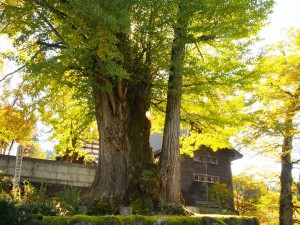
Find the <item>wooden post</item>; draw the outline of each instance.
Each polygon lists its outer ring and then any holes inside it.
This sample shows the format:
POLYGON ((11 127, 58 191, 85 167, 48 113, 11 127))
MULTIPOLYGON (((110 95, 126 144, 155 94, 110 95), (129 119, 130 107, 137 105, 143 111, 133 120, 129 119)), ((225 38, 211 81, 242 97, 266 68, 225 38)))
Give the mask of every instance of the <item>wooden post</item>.
POLYGON ((15 170, 13 184, 13 190, 19 188, 20 178, 21 174, 22 162, 23 151, 24 149, 22 145, 19 145, 17 149, 16 160, 15 166, 15 170))

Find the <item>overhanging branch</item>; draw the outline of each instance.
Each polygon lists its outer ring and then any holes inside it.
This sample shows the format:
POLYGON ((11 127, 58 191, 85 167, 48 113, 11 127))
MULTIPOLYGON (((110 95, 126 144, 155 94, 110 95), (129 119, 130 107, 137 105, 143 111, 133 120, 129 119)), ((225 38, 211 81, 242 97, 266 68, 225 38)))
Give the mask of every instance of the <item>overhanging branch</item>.
POLYGON ((189 38, 189 37, 187 38, 185 43, 188 44, 190 44, 202 42, 212 41, 212 40, 216 39, 216 35, 212 34, 213 35, 202 35, 198 37, 194 38, 194 37, 189 38))
MULTIPOLYGON (((0 79, 0 83, 6 79, 10 76, 18 72, 19 71, 24 69, 28 63, 25 63, 25 64, 14 71, 5 75, 4 77, 0 79)), ((36 58, 39 53, 40 52, 44 49, 42 48, 40 49, 31 57, 29 61, 30 61, 36 58)))
POLYGON ((63 42, 64 42, 64 40, 60 33, 58 31, 54 26, 43 13, 39 11, 39 9, 36 5, 32 4, 35 9, 37 13, 46 25, 48 25, 51 31, 63 42))
POLYGON ((40 45, 41 45, 51 48, 55 48, 64 49, 67 47, 65 46, 60 42, 58 43, 48 43, 40 40, 39 39, 36 43, 40 45))
POLYGON ((293 161, 290 163, 295 164, 296 164, 300 162, 300 158, 299 160, 293 161))
POLYGON ((68 17, 67 14, 66 14, 59 10, 54 7, 46 2, 47 1, 41 1, 35 0, 37 1, 33 1, 37 4, 42 7, 46 7, 47 8, 52 12, 63 19, 66 19, 68 17))
POLYGON ((6 79, 10 76, 25 68, 25 65, 24 65, 20 67, 14 71, 5 75, 4 77, 0 79, 0 83, 6 79))

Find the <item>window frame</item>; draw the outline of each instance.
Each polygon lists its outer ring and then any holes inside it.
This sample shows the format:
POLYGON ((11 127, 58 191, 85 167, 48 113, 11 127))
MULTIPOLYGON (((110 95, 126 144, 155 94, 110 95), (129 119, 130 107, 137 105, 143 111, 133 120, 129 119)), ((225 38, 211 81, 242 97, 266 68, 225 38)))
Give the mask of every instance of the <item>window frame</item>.
POLYGON ((219 183, 220 181, 220 177, 218 176, 209 175, 203 174, 193 173, 193 181, 198 182, 206 183, 210 183, 214 184, 215 183, 219 183))
POLYGON ((210 157, 202 155, 198 155, 200 156, 195 156, 194 155, 193 160, 197 162, 210 164, 213 165, 218 165, 219 163, 219 161, 217 157, 210 157))

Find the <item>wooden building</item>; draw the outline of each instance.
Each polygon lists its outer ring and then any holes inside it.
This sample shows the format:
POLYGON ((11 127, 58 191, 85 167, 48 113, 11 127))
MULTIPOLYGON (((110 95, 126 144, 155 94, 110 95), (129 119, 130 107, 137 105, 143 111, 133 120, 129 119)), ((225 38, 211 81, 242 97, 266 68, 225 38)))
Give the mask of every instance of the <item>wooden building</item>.
POLYGON ((201 146, 200 149, 194 152, 194 156, 193 158, 186 155, 182 155, 181 168, 181 189, 183 197, 187 206, 207 206, 227 208, 234 210, 233 196, 225 201, 220 197, 221 193, 215 193, 215 199, 213 200, 209 198, 209 190, 215 183, 226 184, 228 191, 232 192, 232 182, 231 161, 243 157, 240 153, 234 150, 228 149, 220 149, 215 152, 210 148, 205 146, 201 146))
MULTIPOLYGON (((181 189, 183 198, 187 206, 201 206, 205 207, 209 206, 214 207, 224 207, 225 203, 227 208, 234 210, 233 199, 232 197, 223 203, 221 197, 219 202, 213 201, 209 198, 209 190, 215 183, 226 184, 227 188, 232 191, 232 181, 231 162, 242 157, 240 153, 235 150, 227 149, 220 149, 215 152, 210 148, 205 146, 201 146, 200 149, 194 152, 194 157, 190 157, 186 155, 182 155, 181 159, 181 189)), ((150 138, 150 145, 153 149, 155 155, 159 155, 162 147, 162 142, 163 138, 161 134, 155 133, 150 138)), ((86 143, 84 149, 90 154, 94 154, 96 163, 98 163, 98 156, 99 142, 95 141, 91 143, 86 143)), ((185 129, 181 133, 182 134, 189 135, 185 129)))

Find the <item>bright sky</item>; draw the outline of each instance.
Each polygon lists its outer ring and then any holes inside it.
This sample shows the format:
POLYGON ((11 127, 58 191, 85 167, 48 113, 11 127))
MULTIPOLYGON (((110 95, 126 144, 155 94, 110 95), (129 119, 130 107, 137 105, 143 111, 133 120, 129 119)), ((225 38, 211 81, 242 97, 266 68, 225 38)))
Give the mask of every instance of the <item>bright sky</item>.
MULTIPOLYGON (((300 11, 299 13, 300 5, 300 0, 276 0, 276 4, 273 11, 272 15, 270 15, 270 24, 265 28, 261 31, 261 37, 265 39, 259 46, 261 46, 265 44, 269 44, 285 39, 284 31, 292 27, 300 28, 300 11)), ((237 160, 232 163, 232 171, 234 175, 249 171, 251 167, 259 166, 259 171, 269 171, 271 170, 280 172, 280 164, 270 161, 259 156, 259 154, 252 152, 244 152, 244 156, 243 159, 237 160)), ((293 170, 294 177, 299 178, 299 170, 293 170)))
POLYGON ((271 22, 269 26, 262 30, 261 35, 263 37, 266 39, 265 43, 275 42, 283 39, 284 37, 284 32, 281 32, 283 28, 283 30, 291 27, 299 27, 300 25, 300 15, 299 11, 300 7, 300 0, 276 0, 276 4, 273 11, 272 15, 270 16, 270 20, 271 22))

